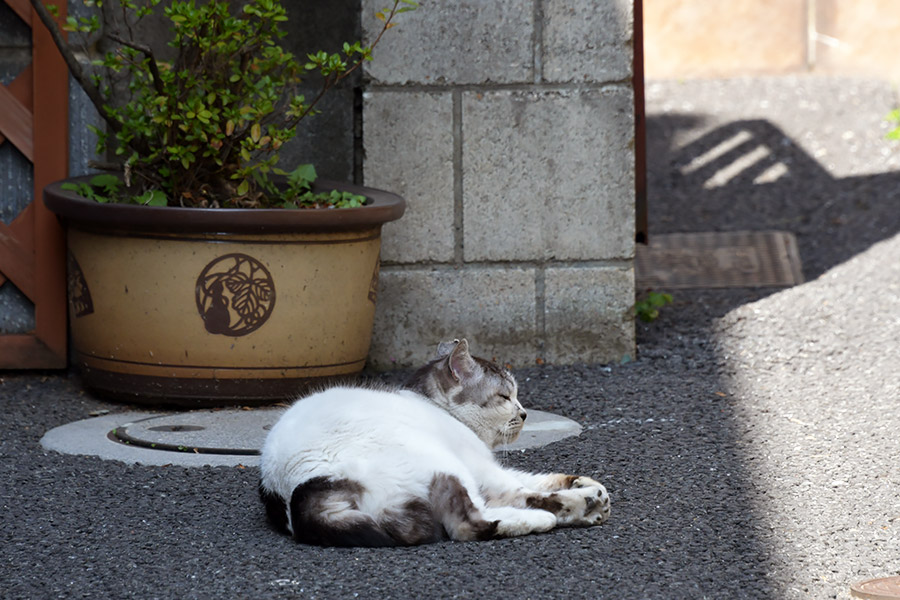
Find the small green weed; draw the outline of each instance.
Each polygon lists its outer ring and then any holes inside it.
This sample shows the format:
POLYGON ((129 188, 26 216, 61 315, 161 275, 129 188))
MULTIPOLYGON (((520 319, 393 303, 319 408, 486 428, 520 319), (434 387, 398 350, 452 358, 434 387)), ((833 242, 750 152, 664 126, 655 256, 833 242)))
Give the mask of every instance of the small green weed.
POLYGON ((887 139, 894 140, 900 140, 900 108, 891 111, 885 116, 885 120, 894 124, 894 128, 889 131, 885 136, 887 139))
POLYGON ((673 298, 670 294, 657 292, 653 291, 649 291, 643 298, 635 302, 633 309, 634 315, 642 321, 647 323, 652 322, 659 317, 659 310, 663 307, 673 302, 673 298))

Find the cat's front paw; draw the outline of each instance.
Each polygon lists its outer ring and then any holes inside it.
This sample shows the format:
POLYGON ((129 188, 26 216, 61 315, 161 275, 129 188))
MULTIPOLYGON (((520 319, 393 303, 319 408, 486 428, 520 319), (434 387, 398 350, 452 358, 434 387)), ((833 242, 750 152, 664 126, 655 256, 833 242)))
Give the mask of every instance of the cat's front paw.
POLYGON ((560 516, 560 524, 572 526, 589 526, 600 525, 610 517, 610 501, 609 496, 604 486, 587 478, 582 479, 594 482, 594 485, 574 488, 558 493, 566 498, 567 509, 560 516))
POLYGON ((485 516, 498 520, 497 533, 499 537, 511 537, 524 535, 532 533, 542 533, 554 528, 558 523, 557 516, 550 512, 543 510, 521 509, 509 507, 501 507, 497 508, 489 508, 484 511, 485 516))
POLYGON ((578 476, 572 480, 570 485, 570 489, 584 488, 595 487, 604 487, 599 482, 589 477, 583 476, 578 476))

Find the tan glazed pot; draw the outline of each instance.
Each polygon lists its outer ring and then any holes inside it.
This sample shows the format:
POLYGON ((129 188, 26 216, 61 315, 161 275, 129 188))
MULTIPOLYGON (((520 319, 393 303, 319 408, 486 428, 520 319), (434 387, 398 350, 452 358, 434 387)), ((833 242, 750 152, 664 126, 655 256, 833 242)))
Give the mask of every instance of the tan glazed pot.
POLYGON ((365 207, 346 209, 198 209, 99 204, 60 188, 60 181, 44 189, 45 204, 67 225, 69 310, 72 347, 85 386, 103 396, 135 402, 203 406, 264 403, 292 397, 313 381, 358 374, 365 364, 371 340, 378 280, 381 226, 400 217, 406 208, 403 199, 389 192, 323 181, 319 187, 351 191, 369 198, 365 207))

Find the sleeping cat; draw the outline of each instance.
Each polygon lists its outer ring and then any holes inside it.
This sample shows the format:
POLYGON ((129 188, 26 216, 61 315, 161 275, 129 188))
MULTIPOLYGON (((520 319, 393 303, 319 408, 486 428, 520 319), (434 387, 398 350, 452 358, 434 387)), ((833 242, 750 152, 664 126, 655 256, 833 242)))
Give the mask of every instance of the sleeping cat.
POLYGON ((299 542, 329 546, 383 546, 423 544, 443 540, 484 540, 547 531, 557 526, 588 526, 601 524, 609 517, 609 498, 604 486, 590 478, 558 474, 532 474, 502 467, 496 460, 491 448, 516 439, 527 415, 517 400, 517 386, 512 374, 490 362, 470 355, 466 340, 441 343, 437 358, 412 375, 406 390, 334 387, 299 400, 282 416, 269 433, 262 450, 260 496, 271 522, 299 542))

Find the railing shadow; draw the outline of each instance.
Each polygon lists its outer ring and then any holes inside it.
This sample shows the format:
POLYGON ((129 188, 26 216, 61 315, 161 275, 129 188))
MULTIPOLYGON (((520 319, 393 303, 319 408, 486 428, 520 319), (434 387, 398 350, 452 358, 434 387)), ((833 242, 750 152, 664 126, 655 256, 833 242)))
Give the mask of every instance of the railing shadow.
POLYGON ((900 232, 900 172, 835 178, 795 140, 767 120, 739 120, 717 128, 681 147, 673 143, 686 131, 696 127, 700 117, 691 115, 667 115, 648 118, 648 184, 650 237, 655 233, 774 229, 791 231, 796 235, 805 278, 810 280, 880 241, 900 232))

